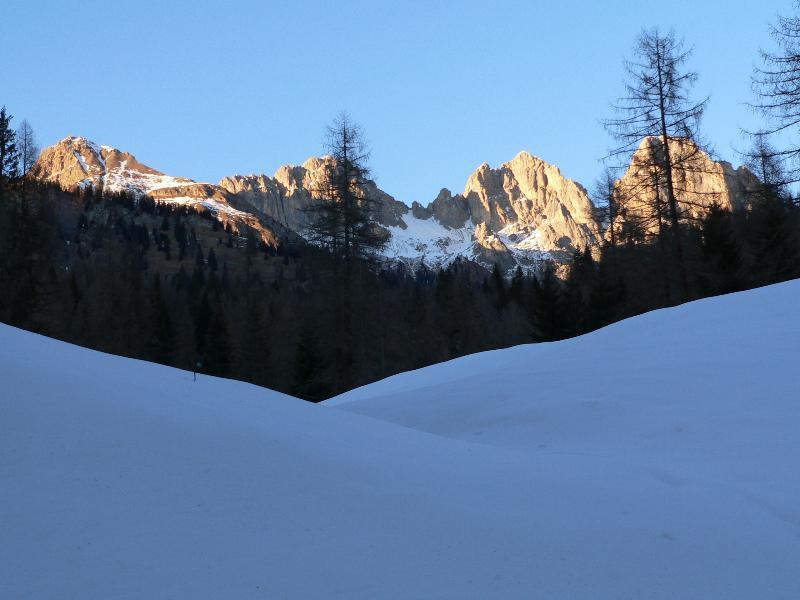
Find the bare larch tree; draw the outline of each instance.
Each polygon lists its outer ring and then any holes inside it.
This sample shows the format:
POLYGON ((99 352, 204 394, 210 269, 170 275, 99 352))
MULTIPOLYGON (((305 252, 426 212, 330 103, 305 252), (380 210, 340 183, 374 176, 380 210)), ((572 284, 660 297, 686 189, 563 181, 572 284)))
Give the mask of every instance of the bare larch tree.
POLYGON ((26 176, 34 164, 38 157, 40 150, 34 131, 27 119, 23 119, 16 131, 17 144, 19 157, 20 176, 26 176))
MULTIPOLYGON (((752 78, 752 87, 757 99, 752 106, 768 119, 768 126, 761 131, 755 133, 755 147, 749 155, 750 158, 769 157, 774 165, 778 162, 782 163, 781 169, 785 175, 782 184, 786 185, 800 181, 800 140, 796 137, 800 130, 800 15, 778 17, 778 22, 770 29, 777 48, 773 51, 760 51, 762 66, 757 68, 752 78), (786 140, 786 148, 776 148, 764 143, 764 137, 777 135, 786 140)), ((800 11, 800 2, 795 2, 795 9, 800 11)))
POLYGON ((22 195, 23 203, 26 199, 27 193, 27 177, 29 172, 38 158, 40 151, 34 131, 27 119, 23 119, 16 131, 17 146, 18 150, 20 175, 22 183, 22 195))
POLYGON ((315 199, 306 210, 308 239, 329 251, 332 258, 335 299, 334 323, 341 346, 337 351, 336 370, 338 378, 337 387, 343 390, 349 385, 354 357, 354 283, 358 268, 372 261, 386 242, 386 235, 376 222, 377 200, 364 191, 370 172, 368 164, 370 153, 361 127, 353 121, 347 113, 340 113, 326 130, 325 149, 329 158, 324 164, 324 174, 317 189, 312 190, 315 199))
POLYGON ((606 157, 626 166, 635 154, 639 162, 633 184, 621 190, 620 202, 623 207, 632 197, 647 198, 649 211, 645 215, 653 221, 645 226, 657 229, 662 242, 667 232, 671 232, 674 262, 679 278, 683 301, 690 295, 686 265, 684 260, 680 229, 682 216, 680 201, 687 202, 686 198, 679 198, 681 187, 680 181, 686 179, 686 172, 697 168, 701 146, 698 127, 709 98, 698 101, 691 100, 690 93, 697 79, 697 73, 685 69, 692 52, 671 32, 663 34, 657 29, 642 31, 636 42, 632 59, 625 62, 625 93, 613 106, 616 117, 602 122, 619 144, 606 157))
POLYGON ((364 136, 363 129, 345 113, 341 113, 326 130, 325 149, 330 159, 324 164, 324 174, 320 184, 312 193, 319 199, 307 209, 308 217, 307 231, 311 239, 331 252, 336 262, 346 270, 354 260, 369 260, 386 244, 385 237, 376 226, 377 201, 364 191, 370 172, 368 164, 370 154, 364 136))

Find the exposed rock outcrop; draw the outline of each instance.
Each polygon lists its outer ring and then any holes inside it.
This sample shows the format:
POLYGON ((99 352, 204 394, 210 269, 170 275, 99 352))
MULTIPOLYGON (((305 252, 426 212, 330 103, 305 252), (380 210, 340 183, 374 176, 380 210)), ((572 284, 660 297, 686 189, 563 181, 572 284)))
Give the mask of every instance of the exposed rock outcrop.
POLYGON ((106 193, 126 192, 138 197, 146 195, 157 201, 209 211, 225 224, 230 224, 233 231, 241 233, 245 226, 254 229, 265 244, 275 246, 290 233, 267 217, 253 213, 248 206, 243 206, 222 188, 209 184, 195 182, 190 179, 166 175, 138 161, 133 155, 108 146, 100 146, 84 138, 71 136, 43 150, 30 172, 32 177, 55 184, 67 190, 91 186, 106 193))
POLYGON ((568 251, 593 245, 597 242, 600 232, 594 217, 594 207, 585 189, 577 183, 564 177, 558 168, 526 152, 521 152, 512 160, 493 170, 485 163, 468 179, 464 192, 473 224, 486 223, 491 231, 496 232, 509 228, 517 232, 538 232, 540 248, 544 250, 568 251))
POLYGON ((517 262, 513 253, 509 247, 493 233, 489 230, 489 226, 485 223, 479 223, 475 228, 474 236, 475 236, 474 258, 479 262, 487 266, 497 264, 502 269, 507 271, 513 267, 517 262))
MULTIPOLYGON (((670 140, 669 147, 672 162, 679 166, 673 169, 673 185, 678 203, 678 211, 682 222, 696 222, 704 217, 713 204, 731 211, 742 209, 748 205, 750 194, 758 185, 758 179, 745 167, 735 168, 728 162, 714 160, 691 140, 670 140)), ((651 137, 643 140, 633 155, 630 166, 615 186, 621 212, 616 227, 621 231, 627 226, 634 226, 646 234, 654 234, 658 232, 659 206, 662 220, 667 213, 667 191, 665 179, 653 165, 658 164, 663 160, 664 146, 659 138, 651 137)))
MULTIPOLYGON (((381 190, 371 180, 364 188, 364 194, 376 201, 378 222, 403 241, 390 246, 389 257, 404 260, 423 260, 439 267, 461 254, 490 267, 496 261, 509 268, 518 262, 532 268, 545 259, 567 260, 574 249, 594 245, 600 234, 594 215, 594 208, 584 188, 563 176, 557 168, 523 151, 511 161, 494 170, 485 163, 468 179, 464 193, 454 195, 444 188, 427 207, 415 202, 410 208, 381 190), (466 245, 461 241, 465 237, 474 241, 466 245)), ((220 181, 220 186, 258 211, 270 216, 294 231, 303 232, 308 214, 305 209, 323 196, 325 169, 330 167, 330 158, 311 158, 301 166, 282 166, 272 178, 265 175, 233 176, 220 181)))
MULTIPOLYGON (((376 220, 389 240, 384 255, 391 260, 425 263, 429 267, 440 267, 462 257, 489 267, 498 262, 506 270, 518 265, 535 270, 545 259, 567 264, 574 250, 597 245, 602 235, 595 208, 583 186, 563 176, 558 168, 524 151, 511 160, 495 168, 483 163, 467 180, 463 193, 455 195, 444 188, 427 207, 416 202, 410 207, 380 189, 373 180, 366 182, 360 193, 377 207, 376 220)), ((244 225, 259 230, 264 241, 275 245, 278 239, 303 237, 311 214, 305 209, 326 199, 326 179, 333 166, 331 157, 314 157, 299 166, 282 166, 272 175, 236 175, 224 178, 216 185, 168 176, 139 162, 133 155, 74 136, 44 150, 30 174, 68 188, 91 186, 149 196, 161 202, 202 207, 213 212, 221 222, 231 223, 235 231, 244 225)), ((700 219, 714 202, 733 211, 746 205, 748 193, 758 182, 746 168, 735 169, 728 163, 714 161, 690 142, 676 141, 669 147, 675 155, 692 157, 674 177, 684 219, 700 219)), ((647 217, 657 189, 647 180, 651 157, 662 151, 658 139, 649 138, 640 145, 625 176, 616 184, 618 192, 626 194, 625 219, 653 226, 647 217)), ((623 228, 625 220, 619 218, 617 227, 623 228)))
MULTIPOLYGON (((301 166, 281 166, 272 177, 264 175, 236 175, 224 178, 219 182, 219 186, 256 210, 270 216, 291 230, 301 233, 306 227, 309 216, 307 210, 310 205, 325 198, 325 185, 328 169, 332 168, 332 159, 328 157, 314 157, 309 159, 301 166)), ((367 181, 362 189, 362 194, 376 204, 378 222, 385 227, 402 226, 402 215, 408 212, 408 207, 380 189, 373 181, 367 181)))
POLYGON ((446 189, 442 189, 435 200, 427 207, 428 212, 440 223, 445 226, 454 229, 463 227, 466 221, 470 218, 471 214, 469 205, 466 199, 461 195, 452 196, 452 193, 446 189))

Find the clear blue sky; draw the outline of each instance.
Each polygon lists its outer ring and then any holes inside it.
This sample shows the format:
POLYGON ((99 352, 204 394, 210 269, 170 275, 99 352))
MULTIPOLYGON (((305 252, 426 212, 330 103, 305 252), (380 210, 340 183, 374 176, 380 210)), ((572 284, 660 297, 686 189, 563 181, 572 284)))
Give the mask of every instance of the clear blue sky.
POLYGON ((566 175, 590 186, 600 171, 598 161, 611 141, 597 121, 609 115, 609 104, 621 91, 621 63, 642 26, 672 27, 696 48, 693 66, 700 74, 697 94, 712 94, 703 131, 721 156, 737 162, 731 147, 743 145, 738 128, 757 122, 744 104, 750 99, 749 78, 759 47, 769 46, 768 24, 791 9, 791 0, 591 1, 450 2, 196 1, 125 2, 4 0, 0 25, 0 99, 18 119, 28 118, 44 146, 73 133, 134 153, 143 162, 168 173, 213 182, 232 173, 272 173, 283 163, 299 163, 320 152, 324 127, 343 108, 364 126, 373 151, 372 166, 379 185, 400 200, 430 202, 442 186, 461 191, 468 175, 484 160, 495 166, 525 149, 559 166, 566 175))

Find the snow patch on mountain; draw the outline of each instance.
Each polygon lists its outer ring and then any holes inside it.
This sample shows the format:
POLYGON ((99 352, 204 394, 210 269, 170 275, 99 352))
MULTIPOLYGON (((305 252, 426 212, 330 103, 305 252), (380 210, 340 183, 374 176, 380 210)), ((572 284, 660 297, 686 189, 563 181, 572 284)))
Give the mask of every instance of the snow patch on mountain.
POLYGON ((405 227, 397 226, 386 227, 392 236, 382 254, 388 258, 409 262, 421 262, 430 267, 445 267, 458 257, 474 258, 474 235, 475 227, 470 223, 461 228, 451 229, 441 224, 432 217, 425 219, 419 219, 409 212, 401 217, 405 227))
POLYGON ((127 161, 123 161, 120 166, 106 172, 103 178, 104 190, 111 192, 128 192, 141 196, 149 194, 155 190, 193 185, 197 182, 183 178, 145 173, 127 168, 127 161))
POLYGON ((160 201, 179 206, 189 206, 194 207, 201 206, 209 210, 215 214, 223 213, 231 217, 244 219, 252 215, 249 213, 235 209, 228 205, 210 198, 202 199, 195 197, 186 196, 182 197, 171 197, 160 201))

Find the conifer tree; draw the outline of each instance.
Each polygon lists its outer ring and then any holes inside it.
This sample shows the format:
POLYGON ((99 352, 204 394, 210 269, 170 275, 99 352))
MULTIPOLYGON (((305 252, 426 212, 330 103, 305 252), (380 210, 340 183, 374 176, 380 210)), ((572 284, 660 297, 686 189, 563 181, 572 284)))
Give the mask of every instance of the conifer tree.
POLYGON ((710 209, 702 224, 702 248, 710 265, 711 277, 715 282, 713 293, 727 293, 737 291, 742 288, 741 275, 742 262, 740 249, 732 228, 730 212, 723 209, 715 204, 710 209))
POLYGON ((537 284, 534 288, 532 302, 533 324, 538 332, 538 336, 541 341, 554 341, 564 338, 566 330, 564 303, 562 285, 555 273, 553 266, 548 263, 545 267, 537 284))
POLYGON ((151 359, 164 364, 171 364, 175 355, 175 331, 166 301, 164 299, 161 286, 161 278, 159 274, 155 274, 150 295, 150 333, 149 350, 151 359))
POLYGON ((697 79, 697 73, 685 69, 691 54, 673 32, 664 35, 657 29, 643 31, 638 38, 634 50, 634 59, 625 63, 626 82, 624 94, 613 107, 618 117, 604 121, 604 125, 620 144, 609 156, 622 158, 625 165, 645 139, 645 154, 638 157, 644 162, 637 165, 636 171, 641 176, 626 190, 621 190, 623 205, 627 196, 638 196, 643 193, 639 188, 647 189, 646 196, 652 203, 650 209, 662 240, 667 232, 671 233, 674 262, 679 276, 682 300, 688 300, 691 295, 680 227, 683 216, 679 202, 680 189, 676 179, 681 177, 680 172, 696 170, 697 157, 701 150, 698 127, 709 98, 698 101, 691 100, 690 91, 697 79))
POLYGON ((20 176, 26 177, 38 157, 40 151, 36 136, 30 124, 27 120, 23 119, 16 132, 19 161, 20 176))
POLYGON ((752 106, 768 119, 766 128, 755 134, 756 141, 778 134, 786 142, 783 148, 777 149, 770 145, 763 146, 758 154, 769 159, 774 163, 781 163, 785 169, 783 183, 794 183, 800 181, 800 144, 797 140, 797 134, 800 129, 800 15, 798 11, 800 3, 795 2, 795 14, 787 16, 779 16, 776 24, 771 27, 771 34, 776 46, 773 50, 761 50, 761 66, 755 70, 752 80, 752 87, 757 99, 752 106))
POLYGON ((18 175, 19 159, 19 155, 16 137, 16 133, 11 126, 13 116, 9 114, 4 106, 0 108, 0 200, 3 200, 9 185, 18 175))
POLYGON ((521 266, 517 265, 509 287, 508 296, 509 300, 518 304, 519 306, 523 304, 524 287, 525 277, 521 266))
POLYGON ((313 192, 317 198, 306 210, 307 232, 311 240, 328 251, 332 260, 332 278, 334 285, 334 309, 332 313, 335 329, 336 373, 340 380, 336 389, 346 389, 352 385, 352 374, 356 351, 354 298, 355 294, 354 285, 358 267, 374 259, 376 252, 387 243, 376 223, 377 201, 364 191, 369 175, 369 153, 362 129, 345 113, 341 113, 328 128, 325 146, 331 160, 326 163, 321 186, 313 192))
POLYGON ((800 275, 799 227, 800 207, 794 203, 789 190, 789 185, 794 177, 787 169, 787 157, 773 147, 764 135, 756 135, 752 148, 747 154, 747 165, 759 180, 759 185, 754 189, 749 190, 750 211, 747 215, 746 239, 751 253, 756 282, 763 283, 787 280, 800 275))
POLYGON ((496 310, 501 310, 505 308, 507 301, 507 292, 504 277, 500 267, 498 263, 495 263, 493 268, 490 287, 496 310))
POLYGON ((328 250, 343 270, 345 279, 350 280, 354 260, 369 260, 386 244, 386 239, 377 228, 375 220, 378 208, 376 200, 364 191, 370 172, 368 164, 370 154, 362 128, 351 119, 347 113, 341 113, 327 129, 325 148, 331 160, 325 164, 325 171, 322 182, 318 189, 313 190, 319 201, 313 202, 306 211, 308 233, 313 240, 328 250))
POLYGON ((209 322, 205 353, 205 368, 208 373, 217 376, 224 377, 228 376, 231 368, 231 347, 227 322, 220 299, 216 298, 209 322))
POLYGON ((328 397, 330 389, 324 378, 324 360, 318 348, 316 336, 307 328, 302 333, 296 346, 291 391, 294 396, 313 401, 319 401, 328 397))

